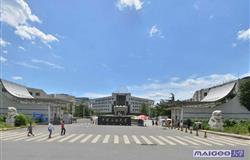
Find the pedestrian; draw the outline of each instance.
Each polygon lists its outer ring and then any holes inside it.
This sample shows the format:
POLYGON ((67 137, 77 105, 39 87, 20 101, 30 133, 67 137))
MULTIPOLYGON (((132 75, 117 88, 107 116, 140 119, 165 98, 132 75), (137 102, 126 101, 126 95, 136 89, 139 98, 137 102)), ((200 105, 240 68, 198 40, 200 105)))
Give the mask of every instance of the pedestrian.
POLYGON ((52 130, 54 130, 53 124, 51 123, 48 124, 49 137, 47 138, 51 138, 52 132, 52 130))
POLYGON ((33 131, 33 127, 31 121, 30 124, 27 129, 28 133, 27 136, 31 136, 30 135, 34 136, 33 131))
POLYGON ((64 135, 65 135, 66 130, 64 125, 64 121, 62 119, 61 124, 61 136, 64 135))
POLYGON ((152 124, 154 127, 154 120, 152 120, 152 124))

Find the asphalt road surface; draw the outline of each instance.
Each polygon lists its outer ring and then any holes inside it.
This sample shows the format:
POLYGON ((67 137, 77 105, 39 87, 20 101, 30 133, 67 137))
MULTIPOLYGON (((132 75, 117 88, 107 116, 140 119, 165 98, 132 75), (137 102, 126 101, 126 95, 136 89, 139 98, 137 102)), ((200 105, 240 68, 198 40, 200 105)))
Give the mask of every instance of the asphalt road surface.
POLYGON ((169 160, 209 159, 207 158, 193 158, 193 150, 244 150, 244 157, 240 158, 209 158, 210 159, 235 159, 239 160, 246 159, 250 159, 249 153, 250 145, 249 141, 235 138, 219 136, 209 134, 205 139, 203 133, 199 133, 199 136, 195 136, 195 132, 191 133, 174 129, 165 129, 156 126, 150 127, 124 126, 99 126, 88 123, 76 123, 78 124, 66 125, 66 135, 62 136, 60 134, 60 126, 56 126, 51 139, 48 139, 48 133, 47 126, 36 126, 34 129, 35 136, 28 137, 26 129, 21 129, 1 132, 1 151, 0 160, 152 160, 171 159, 169 160))

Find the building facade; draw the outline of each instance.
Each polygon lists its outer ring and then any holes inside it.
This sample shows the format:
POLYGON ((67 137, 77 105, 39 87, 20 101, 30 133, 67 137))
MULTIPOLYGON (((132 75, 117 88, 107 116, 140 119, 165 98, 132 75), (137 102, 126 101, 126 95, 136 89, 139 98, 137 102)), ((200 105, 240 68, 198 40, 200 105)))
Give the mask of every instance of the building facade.
POLYGON ((249 120, 250 118, 250 111, 245 107, 240 104, 239 97, 239 87, 241 83, 245 81, 250 79, 250 77, 246 77, 241 79, 232 81, 219 85, 199 90, 194 93, 193 98, 189 101, 184 101, 174 102, 170 104, 171 117, 174 122, 178 122, 183 121, 189 119, 193 119, 202 120, 200 119, 208 120, 211 116, 213 111, 218 110, 222 110, 222 115, 224 119, 249 120))
POLYGON ((65 109, 67 109, 74 104, 70 98, 70 100, 64 97, 56 97, 52 95, 47 94, 42 90, 41 89, 29 88, 25 86, 15 83, 1 79, 0 80, 0 115, 3 115, 7 113, 8 109, 8 107, 14 107, 16 108, 18 113, 22 113, 30 117, 38 116, 43 117, 43 121, 49 121, 54 122, 58 120, 63 118, 65 109))
POLYGON ((140 107, 144 104, 149 105, 147 106, 152 106, 154 105, 154 101, 149 99, 142 98, 131 96, 131 93, 112 93, 112 96, 90 99, 90 102, 89 107, 99 113, 110 114, 115 114, 116 110, 119 112, 122 111, 126 113, 122 113, 126 115, 131 114, 140 114, 140 107))

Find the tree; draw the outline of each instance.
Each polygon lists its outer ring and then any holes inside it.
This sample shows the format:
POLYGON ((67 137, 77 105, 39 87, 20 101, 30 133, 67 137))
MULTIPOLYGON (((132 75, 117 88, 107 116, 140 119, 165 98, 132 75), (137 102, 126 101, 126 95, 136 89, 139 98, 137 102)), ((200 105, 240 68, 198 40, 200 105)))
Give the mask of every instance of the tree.
POLYGON ((157 103, 155 108, 156 110, 156 116, 166 116, 170 117, 171 116, 171 112, 172 111, 168 110, 169 106, 167 101, 161 100, 160 103, 157 103))
POLYGON ((143 103, 140 108, 140 113, 145 115, 149 115, 149 106, 147 104, 143 103))
POLYGON ((250 79, 248 79, 244 81, 240 84, 239 92, 240 90, 239 100, 240 98, 240 103, 244 106, 250 111, 250 79))

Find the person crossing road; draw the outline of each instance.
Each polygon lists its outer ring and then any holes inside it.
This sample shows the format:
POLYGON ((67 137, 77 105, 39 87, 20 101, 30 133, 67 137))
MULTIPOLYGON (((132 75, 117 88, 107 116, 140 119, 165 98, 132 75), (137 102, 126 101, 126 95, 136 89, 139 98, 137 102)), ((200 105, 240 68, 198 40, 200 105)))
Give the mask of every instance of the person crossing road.
POLYGON ((62 119, 61 124, 61 136, 64 135, 65 135, 66 131, 64 124, 64 121, 62 119))
POLYGON ((52 123, 49 123, 48 125, 49 137, 47 138, 51 138, 52 132, 53 129, 54 131, 54 127, 52 123))

